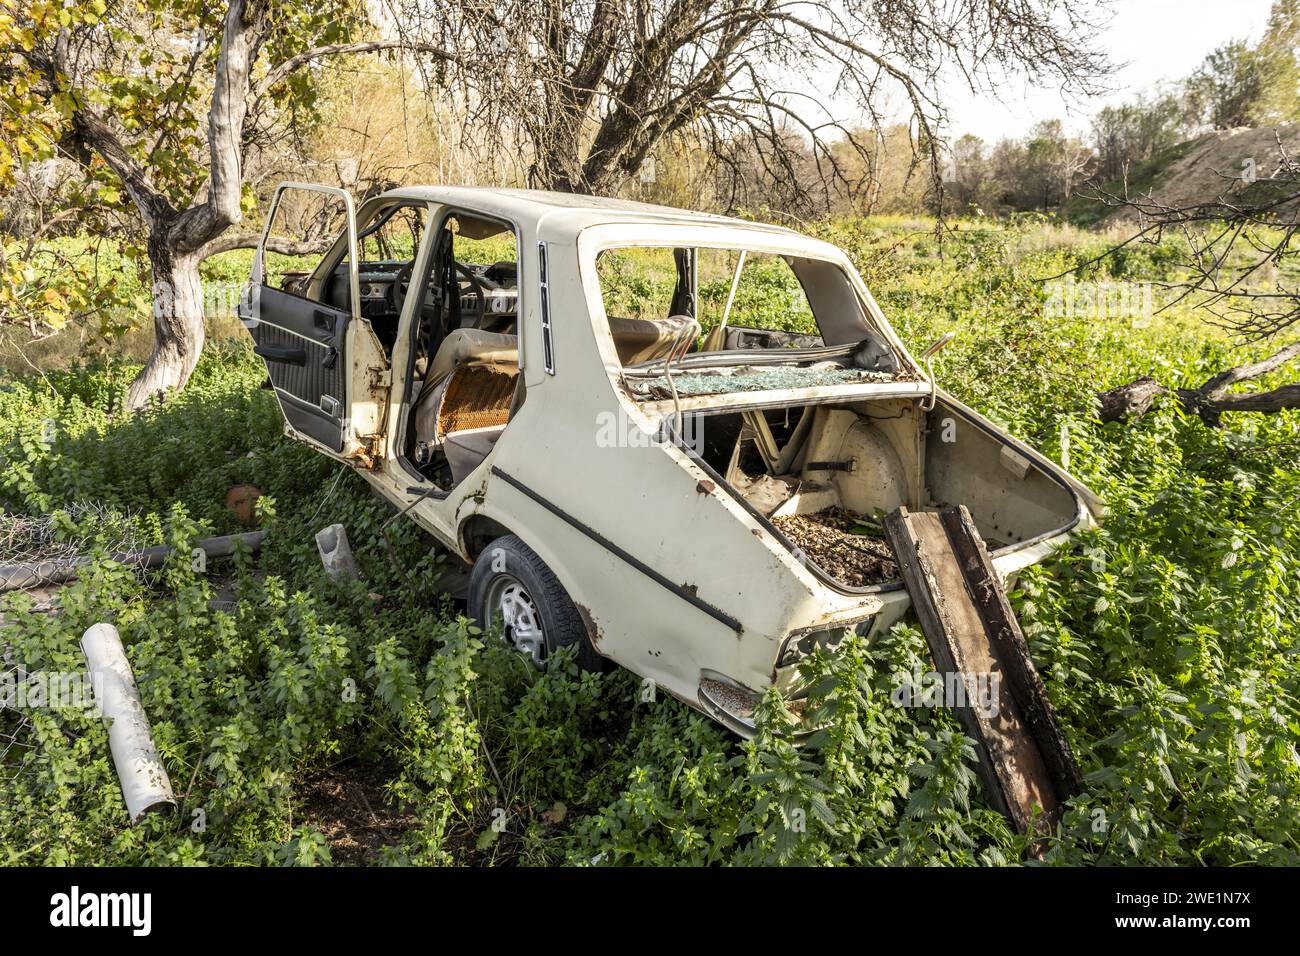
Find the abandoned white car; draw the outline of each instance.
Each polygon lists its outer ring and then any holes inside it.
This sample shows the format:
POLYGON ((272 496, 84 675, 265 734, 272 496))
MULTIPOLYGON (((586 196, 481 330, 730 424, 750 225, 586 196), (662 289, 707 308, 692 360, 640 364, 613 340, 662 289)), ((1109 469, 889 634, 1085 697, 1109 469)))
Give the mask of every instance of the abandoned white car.
POLYGON ((784 228, 642 204, 524 190, 447 187, 399 188, 356 208, 340 190, 286 183, 277 191, 242 312, 294 437, 359 470, 378 492, 470 565, 468 611, 484 624, 498 618, 505 637, 540 665, 560 646, 572 645, 587 668, 614 661, 741 734, 751 734, 754 703, 767 686, 795 689, 800 658, 852 631, 869 636, 888 628, 906 612, 910 598, 876 520, 901 505, 917 512, 966 504, 1003 578, 1042 558, 1101 511, 1096 497, 1062 469, 934 386, 927 364, 905 348, 842 251, 784 228), (320 202, 338 203, 347 226, 312 270, 275 253, 277 229, 320 202))

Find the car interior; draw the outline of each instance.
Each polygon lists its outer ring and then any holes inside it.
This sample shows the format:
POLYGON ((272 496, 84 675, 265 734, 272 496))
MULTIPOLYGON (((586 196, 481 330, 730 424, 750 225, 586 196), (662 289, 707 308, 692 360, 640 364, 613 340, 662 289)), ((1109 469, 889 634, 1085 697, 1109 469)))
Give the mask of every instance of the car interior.
MULTIPOLYGON (((446 213, 438 224, 425 275, 415 274, 430 209, 423 203, 400 202, 380 208, 358 231, 360 309, 391 361, 397 340, 400 317, 410 295, 418 296, 409 369, 393 370, 409 377, 411 405, 400 454, 418 473, 445 491, 455 486, 482 463, 526 398, 519 366, 517 331, 519 299, 518 243, 511 223, 462 211, 446 213)), ((722 323, 703 342, 697 300, 698 251, 678 247, 665 264, 677 278, 663 317, 607 316, 619 363, 628 370, 678 362, 690 353, 734 351, 752 361, 755 351, 813 349, 821 345, 821 337, 722 323)), ((285 289, 345 310, 350 300, 349 264, 345 253, 308 289, 309 277, 301 273, 286 276, 285 289)), ((732 278, 732 296, 745 257, 741 255, 732 278)))
MULTIPOLYGON (((702 304, 710 331, 697 346, 668 361, 625 362, 622 379, 627 392, 638 401, 680 401, 683 397, 879 381, 899 374, 903 366, 843 268, 830 261, 737 248, 703 248, 689 250, 693 268, 699 269, 707 292, 702 304)), ((619 247, 620 259, 612 262, 600 277, 607 311, 627 302, 637 309, 655 308, 656 296, 663 302, 673 270, 663 247, 619 247)))
MULTIPOLYGON (((515 233, 510 223, 464 212, 454 212, 440 221, 426 275, 415 276, 426 206, 397 204, 380 210, 358 233, 361 315, 368 320, 391 361, 397 338, 399 320, 409 295, 418 295, 411 365, 408 371, 412 399, 402 455, 420 474, 444 490, 456 486, 486 458, 525 399, 523 381, 519 373, 517 329, 519 296, 517 242, 502 244, 499 237, 515 233), (493 251, 511 258, 491 258, 493 251)), ((678 287, 667 316, 660 319, 609 316, 610 331, 621 364, 630 365, 676 357, 696 349, 701 329, 696 319, 688 250, 675 250, 679 266, 678 287)), ((343 256, 320 284, 320 301, 346 309, 350 294, 348 261, 343 256)), ((304 276, 290 278, 290 283, 307 280, 304 276)))
MULTIPOLYGON (((459 212, 445 220, 435 245, 421 306, 407 441, 409 462, 442 489, 454 488, 483 462, 525 400, 525 385, 519 370, 517 330, 518 312, 518 272, 513 262, 473 263, 478 244, 514 230, 507 223, 459 212), (442 295, 442 289, 455 289, 453 295, 442 295)), ((695 347, 700 329, 689 300, 682 300, 661 320, 611 316, 609 324, 616 351, 624 364, 657 359, 695 347)))
POLYGON ((390 277, 393 336, 408 295, 418 295, 409 369, 411 403, 402 456, 422 475, 444 490, 458 484, 488 455, 525 396, 517 343, 518 297, 517 242, 501 243, 499 236, 514 236, 513 226, 497 220, 459 213, 444 217, 435 237, 426 275, 414 277, 415 259, 403 263, 390 277), (490 259, 484 254, 494 252, 503 257, 490 259))

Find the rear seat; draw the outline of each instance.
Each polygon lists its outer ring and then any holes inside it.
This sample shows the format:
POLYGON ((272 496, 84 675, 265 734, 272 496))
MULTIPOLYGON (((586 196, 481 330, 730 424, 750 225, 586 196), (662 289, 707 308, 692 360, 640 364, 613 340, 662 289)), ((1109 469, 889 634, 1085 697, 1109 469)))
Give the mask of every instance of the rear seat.
MULTIPOLYGON (((448 462, 454 484, 458 484, 477 468, 492 451, 506 425, 498 424, 441 432, 442 396, 436 393, 447 388, 458 370, 487 367, 507 371, 518 362, 515 336, 463 329, 448 334, 415 393, 422 396, 416 414, 416 436, 418 444, 428 447, 440 447, 448 462), (434 390, 426 399, 422 394, 426 386, 434 390)), ((676 345, 684 350, 699 334, 699 324, 690 316, 675 316, 657 321, 615 317, 609 319, 611 333, 621 361, 624 365, 667 357, 676 345)))
POLYGON ((681 343, 683 348, 693 343, 700 333, 700 325, 693 317, 679 315, 660 320, 641 319, 613 316, 608 317, 609 327, 621 364, 625 366, 668 357, 675 343, 681 343))

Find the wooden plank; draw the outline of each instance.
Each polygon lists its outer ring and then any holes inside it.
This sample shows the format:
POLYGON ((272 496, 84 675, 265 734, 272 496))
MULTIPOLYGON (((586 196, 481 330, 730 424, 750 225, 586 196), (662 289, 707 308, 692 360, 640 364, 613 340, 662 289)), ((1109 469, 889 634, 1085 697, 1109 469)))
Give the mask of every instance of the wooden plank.
POLYGON ((1051 827, 1059 817, 1064 799, 1081 789, 1073 784, 1079 774, 1062 736, 1027 653, 1021 653, 1015 641, 1025 644, 993 567, 978 560, 982 544, 964 508, 950 510, 952 516, 898 509, 884 519, 884 526, 939 672, 948 680, 957 677, 966 691, 964 705, 953 707, 967 734, 976 741, 980 772, 992 802, 1022 833, 1030 827, 1035 808, 1041 808, 1040 828, 1051 827))
POLYGON ((943 510, 940 516, 975 603, 978 607, 997 657, 1005 669, 1005 679, 1047 765, 1058 800, 1062 802, 1084 791, 1082 775, 1039 674, 1034 666, 1028 645, 984 542, 965 506, 943 510))

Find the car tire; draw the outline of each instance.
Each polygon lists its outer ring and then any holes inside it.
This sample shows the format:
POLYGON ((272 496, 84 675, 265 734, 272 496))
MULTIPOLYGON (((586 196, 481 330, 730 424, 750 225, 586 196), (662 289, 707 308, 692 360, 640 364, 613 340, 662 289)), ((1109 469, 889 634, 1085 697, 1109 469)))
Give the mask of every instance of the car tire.
POLYGON ((576 646, 576 661, 584 671, 603 671, 606 663, 591 643, 585 621, 574 603, 549 567, 516 535, 508 535, 492 541, 477 557, 470 576, 467 599, 469 613, 484 631, 500 621, 506 642, 529 656, 538 667, 544 667, 548 658, 561 647, 576 646))

